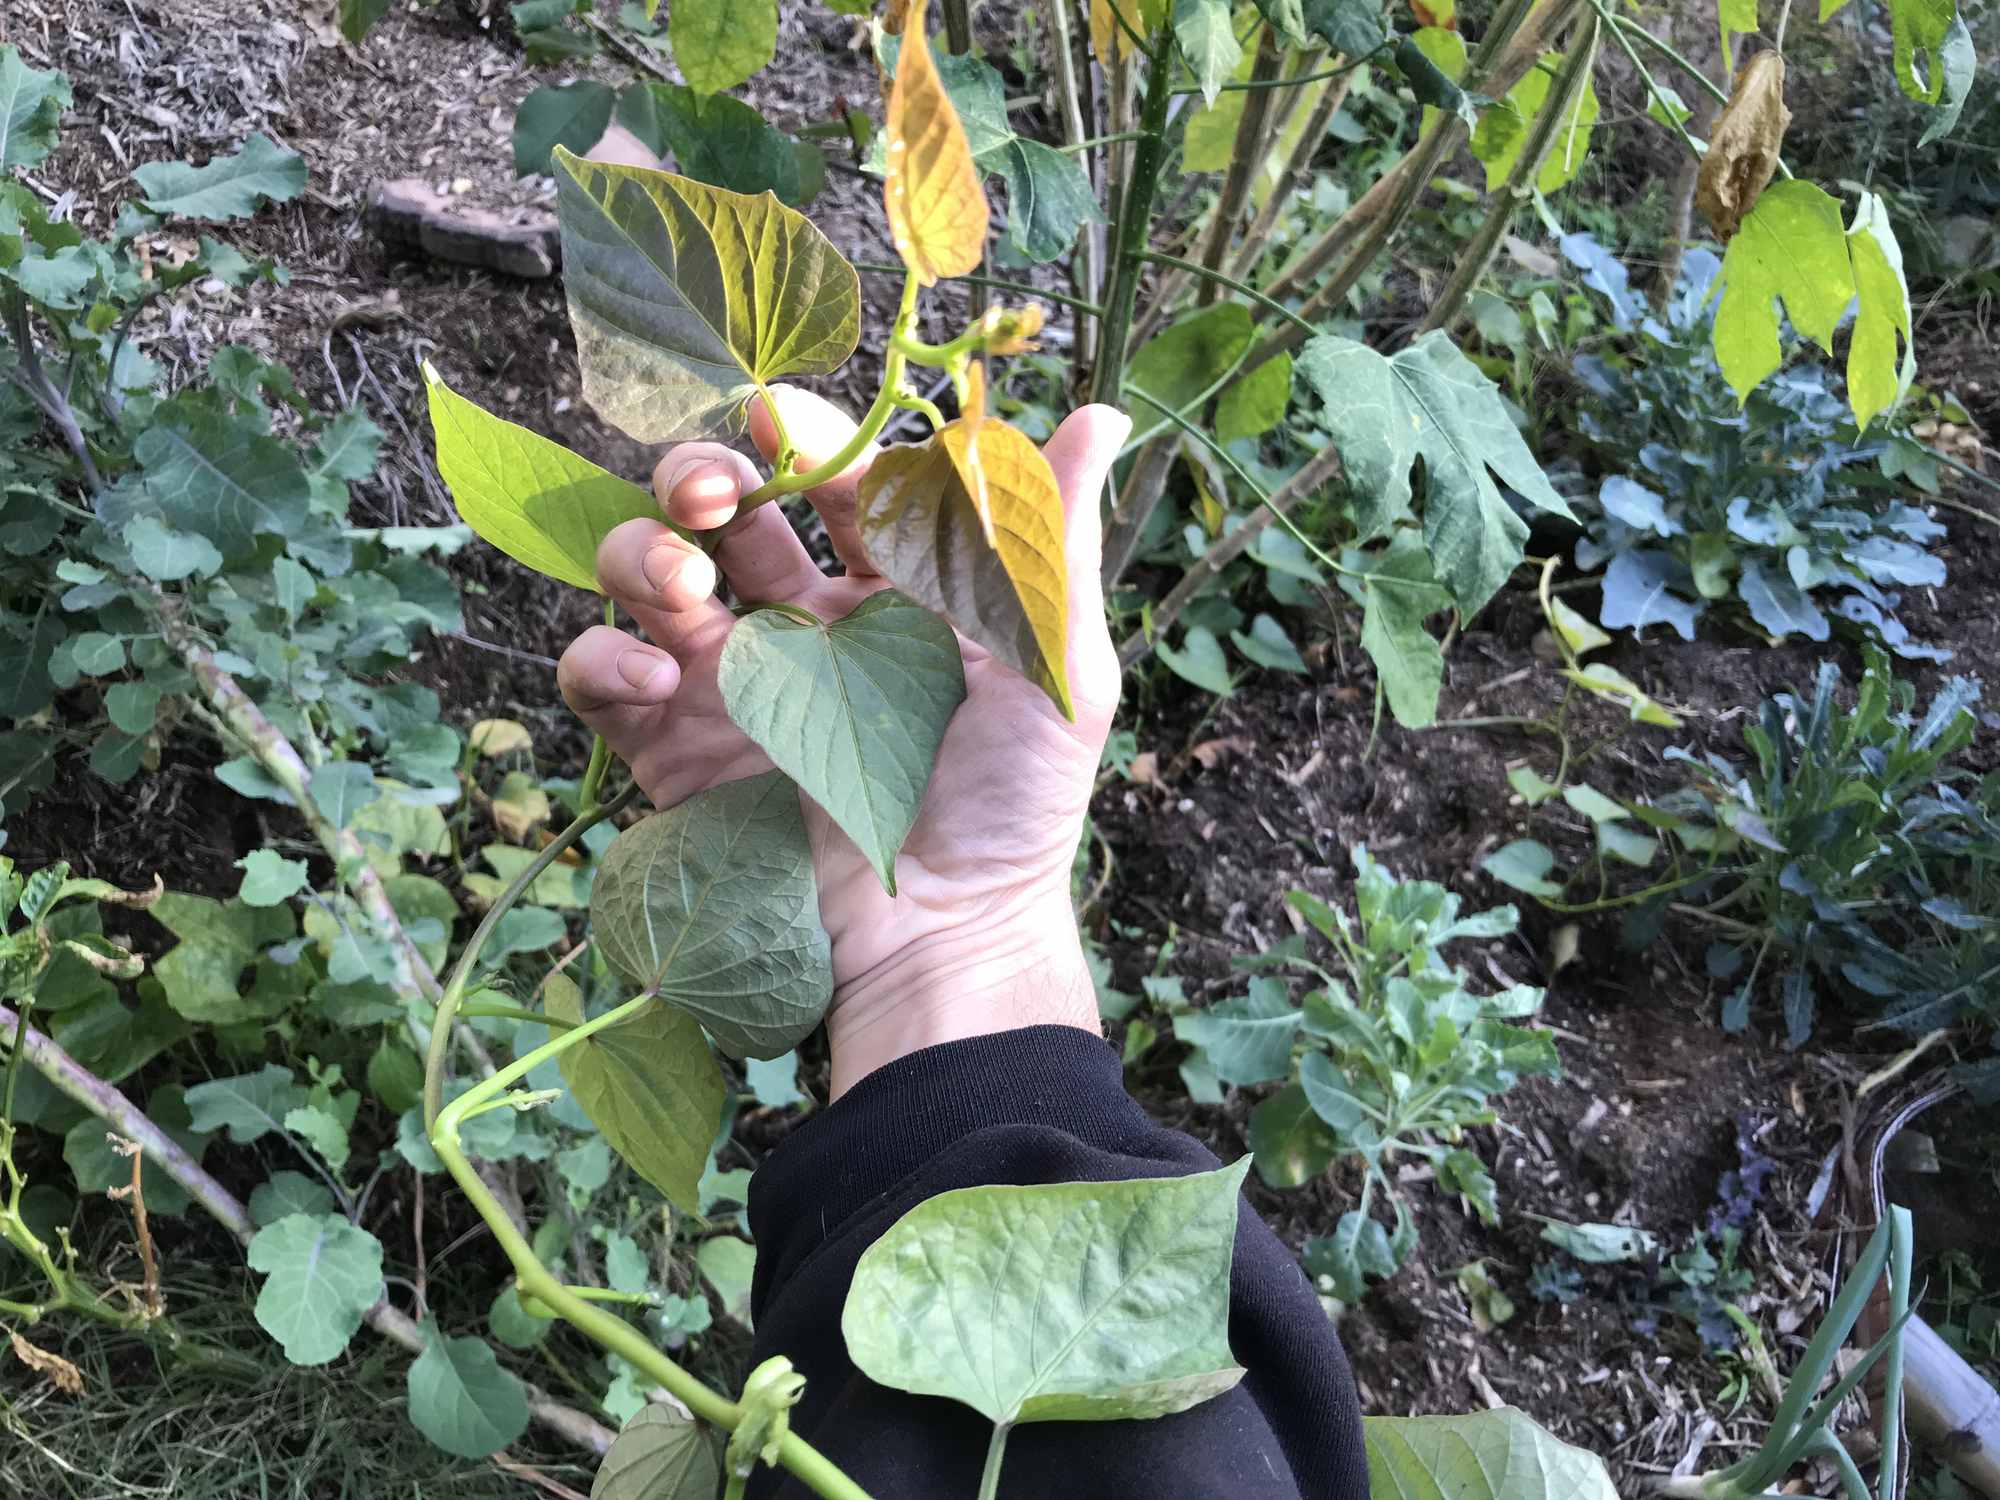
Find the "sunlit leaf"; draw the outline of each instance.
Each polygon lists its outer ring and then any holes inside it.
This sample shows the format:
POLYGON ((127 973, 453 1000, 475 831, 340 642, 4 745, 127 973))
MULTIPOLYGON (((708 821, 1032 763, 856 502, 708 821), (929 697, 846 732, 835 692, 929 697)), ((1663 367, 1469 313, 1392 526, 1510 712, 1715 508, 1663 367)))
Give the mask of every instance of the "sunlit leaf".
POLYGON ((778 27, 777 0, 677 0, 669 7, 668 34, 676 62, 686 83, 699 93, 712 94, 735 88, 764 67, 775 55, 778 27))
POLYGON ((945 728, 965 693, 962 659, 953 629, 936 614, 891 589, 871 596, 841 620, 813 624, 777 610, 757 610, 739 621, 725 643, 718 669, 718 684, 731 719, 807 792, 859 846, 890 893, 895 893, 894 859, 918 812, 945 728))
POLYGON ((1175 39, 1199 87, 1205 104, 1213 105, 1222 84, 1230 79, 1242 58, 1242 49, 1236 37, 1230 6, 1223 0, 1174 0, 1173 25, 1175 39))
MULTIPOLYGON (((1140 347, 1127 364, 1126 384, 1197 422, 1201 413, 1190 409, 1200 395, 1224 377, 1255 339, 1249 308, 1234 302, 1219 302, 1176 320, 1140 347)), ((1134 414, 1134 426, 1129 441, 1137 442, 1168 425, 1170 420, 1148 402, 1138 402, 1134 414)), ((1263 378, 1264 369, 1279 362, 1275 358, 1237 381, 1238 387, 1263 378)), ((1287 357, 1283 367, 1288 389, 1291 364, 1287 357)))
POLYGON ((622 832, 603 857, 592 892, 592 926, 605 957, 627 979, 697 1017, 732 1055, 774 1057, 790 1049, 819 1023, 831 998, 830 942, 820 921, 812 858, 794 783, 780 771, 715 786, 622 832))
POLYGON ((959 1400, 997 1423, 1158 1417, 1187 1409, 1233 1387, 1243 1377, 1228 1348, 1229 1285, 1240 1188, 1249 1163, 1189 1176, 1115 1182, 973 1187, 943 1193, 913 1208, 861 1256, 841 1319, 849 1353, 864 1374, 890 1388, 959 1400))
POLYGON ((1818 186, 1800 179, 1776 182, 1764 191, 1727 247, 1722 267, 1723 289, 1714 321, 1713 346, 1721 371, 1741 400, 1782 362, 1777 304, 1780 300, 1795 330, 1831 353, 1833 332, 1855 293, 1849 253, 1838 202, 1818 186))
POLYGON ((1600 1458, 1558 1440, 1517 1409, 1505 1407, 1462 1415, 1364 1418, 1371 1500, 1617 1500, 1617 1494, 1600 1458))
POLYGON ((594 560, 598 544, 611 529, 627 520, 660 518, 660 508, 650 491, 614 475, 551 440, 491 414, 450 390, 427 361, 423 367, 436 443, 438 467, 462 519, 485 540, 523 565, 578 588, 599 592, 594 560))
POLYGON ((914 33, 904 39, 887 108, 885 128, 885 206, 891 237, 900 256, 924 285, 973 271, 984 256, 989 209, 966 134, 941 80, 927 43, 914 33))
POLYGON ((923 444, 886 449, 860 482, 859 525, 869 558, 901 591, 947 618, 960 632, 1044 687, 1066 715, 1071 711, 1067 676, 1068 590, 1063 502, 1051 468, 1030 439, 1004 422, 988 418, 978 428, 974 468, 974 432, 957 420, 923 444), (995 542, 989 547, 974 488, 982 484, 995 542))
MULTIPOLYGON (((559 1068, 576 1101, 622 1158, 672 1202, 691 1211, 699 1207, 698 1185, 723 1107, 726 1084, 698 1024, 690 1015, 660 1004, 627 1021, 598 1032, 560 1055, 559 1068)), ((545 989, 544 1003, 550 1017, 575 1024, 584 1020, 580 992, 566 976, 553 976, 545 989)))
POLYGON ((1846 368, 1849 399, 1858 425, 1865 427, 1875 416, 1900 400, 1915 375, 1914 351, 1911 346, 1911 312, 1900 247, 1893 232, 1884 200, 1875 194, 1862 193, 1847 238, 1858 303, 1846 368), (1898 340, 1903 348, 1899 362, 1898 340))
POLYGON ((1269 431, 1283 419, 1290 401, 1292 360, 1288 353, 1280 353, 1264 361, 1224 389, 1217 403, 1214 436, 1218 442, 1226 444, 1245 437, 1257 437, 1269 431))
POLYGON ((807 219, 768 196, 747 197, 672 174, 589 162, 558 148, 556 161, 565 279, 587 399, 600 414, 643 443, 732 435, 744 430, 744 401, 759 385, 787 375, 828 373, 846 361, 859 334, 859 280, 851 265, 807 219))
MULTIPOLYGON (((1560 53, 1542 56, 1519 80, 1501 104, 1483 111, 1469 141, 1472 154, 1485 164, 1487 191, 1497 190, 1515 166, 1534 120, 1547 103, 1550 88, 1564 61, 1560 53)), ((1571 182, 1583 163, 1600 106, 1591 83, 1586 79, 1581 96, 1555 128, 1555 138, 1534 182, 1539 193, 1550 194, 1571 182)))

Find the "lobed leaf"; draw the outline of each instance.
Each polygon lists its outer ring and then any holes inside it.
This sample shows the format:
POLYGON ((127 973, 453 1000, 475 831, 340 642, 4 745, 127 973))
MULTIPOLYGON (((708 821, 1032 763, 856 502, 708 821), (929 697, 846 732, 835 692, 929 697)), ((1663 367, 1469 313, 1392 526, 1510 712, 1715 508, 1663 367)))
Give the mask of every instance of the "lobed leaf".
POLYGON ((132 176, 144 194, 143 204, 153 212, 195 219, 233 219, 251 216, 264 202, 288 202, 304 190, 309 173, 302 155, 282 148, 261 133, 255 133, 231 156, 215 158, 200 168, 179 162, 152 163, 135 168, 132 176))
POLYGON ((1159 1417, 1187 1409, 1233 1387, 1243 1377, 1228 1348, 1229 1292, 1240 1188, 1249 1163, 1185 1177, 1116 1182, 974 1187, 942 1193, 910 1211, 861 1256, 843 1312, 842 1327, 850 1356, 869 1378, 896 1389, 958 1400, 998 1423, 1159 1417))
POLYGON ((663 172, 586 161, 558 147, 555 154, 566 285, 587 400, 604 417, 643 443, 730 436, 744 430, 744 401, 760 386, 789 374, 825 374, 841 366, 854 348, 859 335, 859 279, 852 266, 809 221, 768 194, 750 197, 663 172))

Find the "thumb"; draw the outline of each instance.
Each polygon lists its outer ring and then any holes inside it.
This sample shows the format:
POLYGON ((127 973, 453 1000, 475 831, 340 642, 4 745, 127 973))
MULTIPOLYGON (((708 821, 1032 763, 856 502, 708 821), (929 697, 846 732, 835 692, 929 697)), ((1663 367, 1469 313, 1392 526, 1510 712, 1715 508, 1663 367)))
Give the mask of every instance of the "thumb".
POLYGON ((1119 672, 1105 615, 1101 576, 1101 502, 1109 470, 1133 424, 1126 414, 1105 404, 1092 404, 1071 413, 1043 448, 1063 498, 1066 512, 1065 555, 1068 580, 1069 664, 1072 691, 1079 703, 1107 713, 1118 696, 1119 672))

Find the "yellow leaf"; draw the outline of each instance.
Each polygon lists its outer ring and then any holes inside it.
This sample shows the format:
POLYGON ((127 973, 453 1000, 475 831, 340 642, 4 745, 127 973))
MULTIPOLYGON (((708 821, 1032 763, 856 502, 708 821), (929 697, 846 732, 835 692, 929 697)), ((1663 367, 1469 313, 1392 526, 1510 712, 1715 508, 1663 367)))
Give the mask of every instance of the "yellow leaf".
POLYGON ((533 778, 517 770, 507 775, 492 800, 490 811, 496 827, 512 843, 523 844, 535 827, 548 821, 552 814, 551 804, 546 794, 533 778))
POLYGON ((1611 642, 1611 637, 1560 599, 1551 599, 1549 614, 1551 623, 1575 656, 1580 657, 1611 642))
POLYGON ((1005 422, 987 417, 974 429, 961 418, 923 444, 889 448, 862 478, 858 520, 869 558, 899 589, 947 618, 961 633, 1042 686, 1067 716, 1072 711, 1067 675, 1068 588, 1063 501, 1050 465, 1030 439, 1005 422), (973 485, 983 485, 986 515, 974 499, 973 485))
POLYGON ((983 258, 989 210, 965 132, 939 76, 927 42, 914 30, 904 38, 887 110, 885 204, 892 238, 900 256, 924 285, 972 271, 983 258))
POLYGON ((469 735, 469 744, 483 757, 492 757, 532 748, 532 736, 526 727, 514 719, 494 718, 479 721, 473 725, 469 735))
POLYGON ((1161 0, 1090 0, 1090 24, 1092 49, 1099 62, 1107 68, 1130 56, 1135 47, 1134 34, 1143 39, 1164 23, 1166 6, 1161 0), (1121 14, 1127 26, 1120 26, 1117 19, 1121 14))

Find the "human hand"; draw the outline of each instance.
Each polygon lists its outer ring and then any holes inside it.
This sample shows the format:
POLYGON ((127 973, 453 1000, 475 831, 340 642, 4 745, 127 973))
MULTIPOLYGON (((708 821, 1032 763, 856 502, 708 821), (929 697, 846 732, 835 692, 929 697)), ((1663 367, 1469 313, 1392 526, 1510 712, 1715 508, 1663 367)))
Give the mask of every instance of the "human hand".
MULTIPOLYGON (((875 1068, 927 1045, 1034 1024, 1062 1023, 1097 1031, 1099 1015, 1070 905, 1070 870, 1121 682, 1099 587, 1099 494, 1130 419, 1097 404, 1075 411, 1044 447, 1065 501, 1069 606, 1068 672, 1076 718, 1067 722, 1043 690, 962 636, 967 695, 948 725, 919 815, 896 862, 898 895, 885 893, 864 855, 809 798, 801 798, 814 853, 822 920, 831 939, 835 992, 828 1018, 835 1098, 875 1068)), ((654 490, 669 518, 690 530, 717 530, 713 559, 659 521, 629 521, 607 535, 596 556, 600 584, 640 624, 646 641, 604 625, 585 631, 562 656, 557 679, 568 705, 621 756, 658 807, 670 807, 712 786, 767 771, 771 762, 728 718, 716 679, 720 652, 736 618, 714 595, 719 568, 739 601, 794 603, 832 621, 889 584, 869 564, 856 522, 858 481, 879 450, 873 444, 840 476, 809 493, 847 575, 822 574, 776 504, 736 516, 737 500, 761 482, 749 460, 720 444, 696 441, 669 449, 655 469, 654 490)), ((773 392, 803 468, 837 453, 856 430, 845 414, 808 392, 779 386, 773 392)), ((751 407, 751 436, 767 458, 777 449, 775 429, 760 400, 751 407)))

